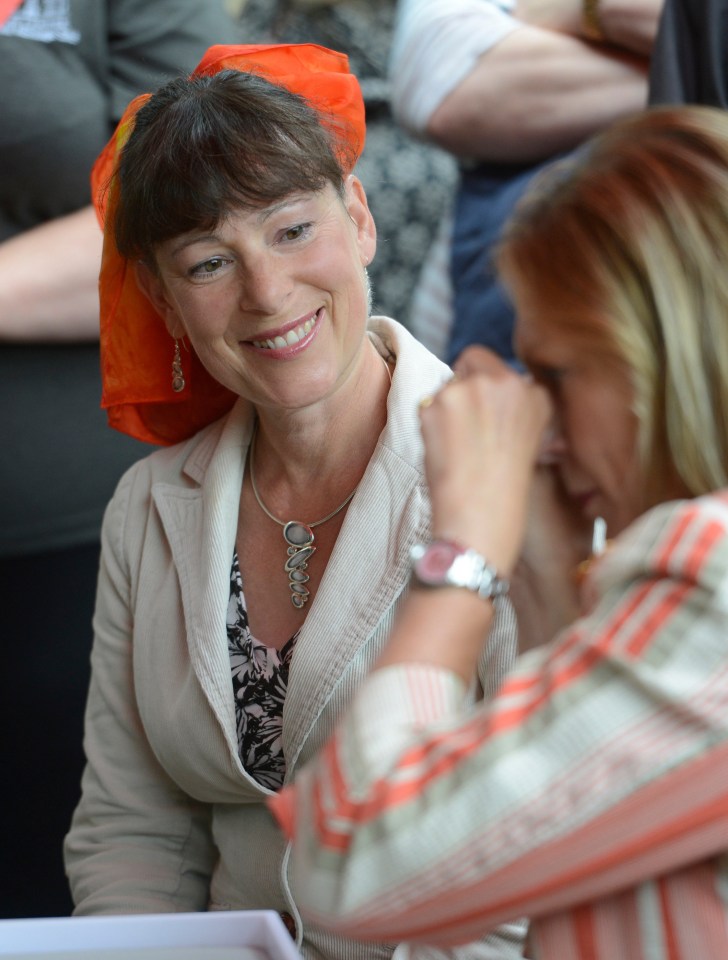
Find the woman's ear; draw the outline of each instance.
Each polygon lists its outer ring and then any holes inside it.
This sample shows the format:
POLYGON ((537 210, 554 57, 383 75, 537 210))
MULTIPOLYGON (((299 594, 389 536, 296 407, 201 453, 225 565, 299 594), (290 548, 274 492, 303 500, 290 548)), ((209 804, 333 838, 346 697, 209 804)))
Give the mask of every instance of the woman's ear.
POLYGON ((360 180, 355 175, 348 175, 345 184, 345 203, 348 214, 357 229, 357 241, 363 265, 367 266, 372 260, 376 252, 376 226, 367 201, 366 194, 360 180))
POLYGON ((170 335, 176 339, 184 335, 184 329, 179 319, 174 305, 170 300, 162 280, 146 262, 139 260, 135 262, 135 273, 137 285, 163 319, 170 335))

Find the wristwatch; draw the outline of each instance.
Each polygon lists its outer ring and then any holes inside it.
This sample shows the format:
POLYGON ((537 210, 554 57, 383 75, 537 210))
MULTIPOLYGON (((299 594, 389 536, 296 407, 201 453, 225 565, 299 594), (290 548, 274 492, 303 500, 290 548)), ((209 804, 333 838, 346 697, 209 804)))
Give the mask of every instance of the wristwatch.
POLYGON ((509 589, 509 583, 507 579, 499 577, 496 570, 477 551, 465 547, 456 541, 437 538, 426 545, 420 544, 413 546, 410 551, 413 580, 423 586, 433 588, 449 586, 461 587, 476 593, 483 599, 496 599, 506 594, 509 589))

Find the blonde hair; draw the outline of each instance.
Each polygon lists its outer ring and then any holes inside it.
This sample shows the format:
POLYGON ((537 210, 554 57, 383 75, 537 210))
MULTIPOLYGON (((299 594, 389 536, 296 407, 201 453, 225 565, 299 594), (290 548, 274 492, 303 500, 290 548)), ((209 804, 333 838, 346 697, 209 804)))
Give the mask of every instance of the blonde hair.
POLYGON ((655 108, 618 124, 596 138, 576 159, 554 167, 533 186, 505 230, 498 256, 499 271, 508 286, 523 284, 560 309, 563 320, 588 349, 601 351, 605 360, 626 365, 634 387, 634 411, 639 421, 639 452, 644 469, 647 501, 657 502, 668 474, 677 475, 693 496, 728 485, 728 159, 728 113, 707 107, 655 108))

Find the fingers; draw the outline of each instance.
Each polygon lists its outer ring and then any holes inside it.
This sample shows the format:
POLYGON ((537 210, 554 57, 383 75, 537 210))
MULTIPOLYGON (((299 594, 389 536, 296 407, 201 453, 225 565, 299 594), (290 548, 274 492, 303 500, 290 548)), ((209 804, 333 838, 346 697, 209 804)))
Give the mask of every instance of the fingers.
POLYGON ((543 457, 545 462, 554 462, 561 439, 553 423, 551 402, 546 391, 534 382, 530 376, 517 373, 485 348, 470 348, 463 353, 475 358, 475 364, 466 363, 463 374, 459 371, 436 392, 420 398, 418 408, 423 428, 443 418, 448 410, 451 416, 459 416, 474 429, 493 429, 502 434, 513 419, 525 416, 534 428, 540 430, 539 457, 543 457), (553 425, 547 429, 550 420, 553 425))
POLYGON ((452 377, 442 385, 437 393, 427 394, 420 399, 418 403, 418 409, 420 413, 430 407, 434 401, 436 396, 449 386, 456 382, 458 378, 457 372, 453 372, 452 377))
POLYGON ((419 414, 425 447, 425 468, 431 495, 434 533, 459 539, 503 564, 504 573, 515 558, 522 531, 526 500, 542 436, 551 416, 551 405, 546 391, 531 380, 515 373, 483 350, 477 362, 478 371, 461 376, 421 402, 419 414), (493 374, 481 372, 484 364, 493 374))

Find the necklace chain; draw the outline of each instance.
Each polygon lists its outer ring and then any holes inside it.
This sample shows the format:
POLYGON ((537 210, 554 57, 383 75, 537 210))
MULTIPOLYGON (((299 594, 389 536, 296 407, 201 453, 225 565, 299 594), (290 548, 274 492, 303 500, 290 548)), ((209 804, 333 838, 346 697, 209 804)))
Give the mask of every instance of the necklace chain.
MULTIPOLYGON (((256 501, 264 513, 272 520, 280 526, 285 527, 288 521, 282 521, 269 510, 261 499, 257 486, 255 478, 254 465, 254 461, 257 433, 257 420, 256 422, 252 438, 250 451, 249 466, 251 485, 256 501)), ((312 529, 326 522, 335 516, 348 504, 355 494, 358 484, 342 503, 326 516, 314 522, 307 524, 308 527, 312 529)))
MULTIPOLYGON (((302 610, 308 601, 310 594, 307 584, 310 578, 307 572, 308 562, 316 551, 313 529, 325 523, 337 515, 352 499, 358 486, 353 489, 342 503, 324 517, 308 525, 298 520, 282 521, 271 512, 262 501, 256 484, 254 464, 259 421, 256 419, 251 440, 248 460, 251 485, 253 493, 258 505, 267 517, 283 528, 283 538, 287 545, 287 557, 284 569, 288 577, 291 594, 290 599, 295 609, 302 610)), ((378 353, 385 366, 391 387, 392 377, 388 362, 378 353)))
MULTIPOLYGON (((286 527, 288 521, 282 521, 268 509, 262 500, 256 484, 254 468, 254 461, 258 428, 258 423, 256 419, 250 446, 249 466, 251 485, 255 498, 259 506, 267 516, 281 527, 286 527)), ((312 523, 306 525, 312 529, 327 522, 339 513, 352 499, 358 487, 358 483, 342 503, 326 516, 312 523)), ((391 387, 392 381, 392 375, 387 361, 377 352, 385 366, 391 387)))

